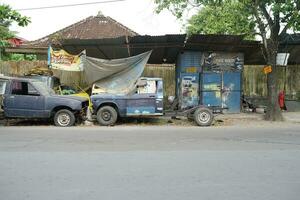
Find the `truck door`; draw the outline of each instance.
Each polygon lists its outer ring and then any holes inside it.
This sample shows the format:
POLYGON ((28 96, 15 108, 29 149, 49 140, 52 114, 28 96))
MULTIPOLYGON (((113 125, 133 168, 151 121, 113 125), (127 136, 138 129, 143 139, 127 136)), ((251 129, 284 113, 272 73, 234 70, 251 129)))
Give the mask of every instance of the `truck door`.
POLYGON ((21 81, 13 80, 11 83, 11 87, 9 92, 6 96, 5 94, 4 104, 4 108, 5 116, 8 117, 12 117, 33 118, 41 118, 46 117, 45 108, 45 97, 41 94, 39 92, 30 82, 21 81))
POLYGON ((162 115, 163 113, 163 87, 162 82, 160 79, 159 81, 155 80, 148 80, 147 83, 144 88, 138 88, 138 90, 136 94, 134 94, 127 99, 126 106, 126 115, 129 116, 141 116, 158 115, 162 115))

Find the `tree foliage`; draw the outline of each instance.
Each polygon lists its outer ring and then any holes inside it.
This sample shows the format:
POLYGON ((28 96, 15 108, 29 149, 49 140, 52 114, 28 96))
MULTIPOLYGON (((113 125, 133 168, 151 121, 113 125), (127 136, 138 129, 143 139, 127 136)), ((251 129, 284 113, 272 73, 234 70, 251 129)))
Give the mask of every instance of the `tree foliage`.
POLYGON ((208 5, 203 7, 198 13, 193 16, 188 20, 187 31, 188 34, 232 34, 245 35, 245 38, 250 39, 254 39, 255 31, 255 24, 254 19, 249 11, 249 9, 239 2, 233 2, 228 0, 223 3, 225 4, 217 5, 208 5))
POLYGON ((223 6, 228 2, 239 2, 246 8, 248 8, 249 13, 252 17, 255 24, 255 30, 257 30, 257 34, 260 35, 263 42, 262 51, 266 61, 266 64, 272 66, 272 72, 267 75, 268 99, 269 102, 267 111, 266 118, 270 120, 281 120, 282 116, 278 104, 277 97, 278 93, 277 74, 276 58, 279 48, 280 41, 287 36, 287 31, 300 31, 300 0, 221 0, 154 0, 157 5, 157 13, 166 8, 179 18, 182 17, 184 12, 188 10, 189 7, 193 7, 200 8, 204 6, 223 6))
POLYGON ((30 23, 30 19, 28 17, 24 16, 23 16, 18 12, 12 9, 9 5, 1 4, 0 7, 0 46, 6 46, 7 44, 6 40, 15 36, 15 32, 10 31, 9 28, 12 24, 13 23, 17 23, 18 26, 22 26, 22 27, 26 26, 30 23))

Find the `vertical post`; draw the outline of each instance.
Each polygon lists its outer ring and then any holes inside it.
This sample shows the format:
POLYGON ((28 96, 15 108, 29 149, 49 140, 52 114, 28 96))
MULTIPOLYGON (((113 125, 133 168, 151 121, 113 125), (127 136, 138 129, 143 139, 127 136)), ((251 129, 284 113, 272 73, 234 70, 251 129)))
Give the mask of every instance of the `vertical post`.
POLYGON ((126 44, 129 58, 131 56, 130 49, 129 40, 128 35, 124 36, 126 37, 126 44))
POLYGON ((50 68, 51 62, 51 45, 50 43, 48 47, 47 57, 48 57, 47 59, 48 63, 47 61, 48 68, 50 68))

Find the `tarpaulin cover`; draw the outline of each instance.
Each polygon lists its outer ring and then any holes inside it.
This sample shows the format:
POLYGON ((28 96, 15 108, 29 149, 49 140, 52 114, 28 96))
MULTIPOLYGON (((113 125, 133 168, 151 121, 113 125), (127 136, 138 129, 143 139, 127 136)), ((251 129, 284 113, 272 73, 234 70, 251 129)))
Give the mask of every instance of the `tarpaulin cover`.
POLYGON ((147 52, 143 53, 136 56, 120 59, 107 60, 89 57, 87 56, 85 60, 84 67, 84 72, 86 80, 89 84, 95 84, 103 93, 118 94, 122 95, 123 94, 127 94, 131 92, 135 86, 137 80, 142 74, 144 70, 146 64, 150 56, 152 51, 147 52))

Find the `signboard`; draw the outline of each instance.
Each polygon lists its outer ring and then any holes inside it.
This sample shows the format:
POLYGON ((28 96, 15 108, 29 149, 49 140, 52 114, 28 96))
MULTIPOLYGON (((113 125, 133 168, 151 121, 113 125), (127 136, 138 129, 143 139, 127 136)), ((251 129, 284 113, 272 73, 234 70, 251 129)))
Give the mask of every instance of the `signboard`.
POLYGON ((55 69, 63 70, 68 71, 82 71, 83 69, 83 60, 82 56, 86 54, 83 52, 77 55, 74 55, 70 54, 64 50, 63 49, 56 51, 55 51, 50 47, 49 46, 48 54, 49 58, 48 63, 50 68, 55 69))
POLYGON ((264 74, 267 74, 272 72, 272 67, 270 66, 266 66, 263 68, 264 74))
POLYGON ((288 59, 290 55, 289 53, 277 53, 276 62, 277 65, 286 66, 288 62, 288 59))
POLYGON ((215 72, 224 71, 241 71, 243 70, 244 62, 244 55, 241 53, 236 53, 218 52, 209 52, 204 53, 204 64, 203 62, 204 71, 211 72, 211 71, 215 72))

